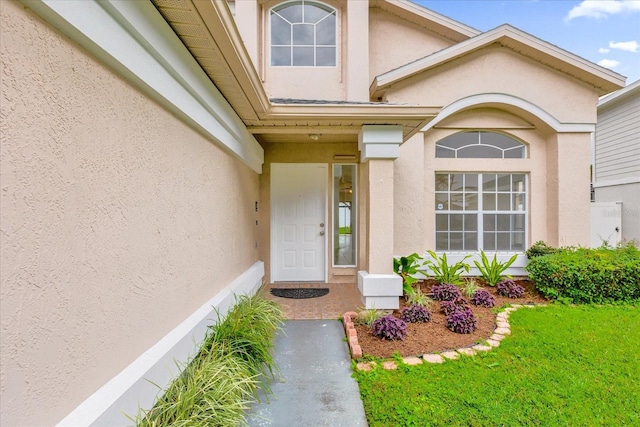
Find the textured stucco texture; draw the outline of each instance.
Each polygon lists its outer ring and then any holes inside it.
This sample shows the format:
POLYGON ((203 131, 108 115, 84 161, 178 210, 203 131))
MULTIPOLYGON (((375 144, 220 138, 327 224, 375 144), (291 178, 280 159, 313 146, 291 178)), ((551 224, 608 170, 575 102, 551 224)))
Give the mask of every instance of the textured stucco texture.
POLYGON ((1 351, 0 396, 2 425, 53 425, 74 408, 258 260, 255 204, 258 196, 258 175, 159 107, 16 2, 1 1, 0 31, 1 233, 1 351))

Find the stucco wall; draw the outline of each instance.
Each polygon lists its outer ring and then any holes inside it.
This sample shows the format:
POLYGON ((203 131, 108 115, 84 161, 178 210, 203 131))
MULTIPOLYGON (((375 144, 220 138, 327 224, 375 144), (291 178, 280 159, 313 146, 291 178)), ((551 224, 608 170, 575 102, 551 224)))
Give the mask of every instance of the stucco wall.
POLYGON ((561 123, 596 123, 597 92, 569 77, 533 61, 507 48, 494 45, 468 55, 463 58, 440 66, 400 82, 390 88, 387 93, 386 99, 391 102, 415 103, 419 105, 446 106, 457 100, 476 94, 491 93, 509 94, 523 99, 537 106, 553 116, 561 123))
POLYGON ((2 326, 1 365, 1 417, 3 425, 51 425, 58 421, 246 269, 258 260, 254 205, 258 197, 258 175, 208 141, 114 75, 20 5, 4 1, 0 3, 2 25, 0 35, 2 94, 0 105, 1 131, 1 322, 2 326))
POLYGON ((369 56, 370 66, 369 83, 376 76, 443 49, 455 43, 434 34, 419 26, 390 13, 377 8, 371 8, 369 13, 370 21, 369 44, 370 58, 369 56))

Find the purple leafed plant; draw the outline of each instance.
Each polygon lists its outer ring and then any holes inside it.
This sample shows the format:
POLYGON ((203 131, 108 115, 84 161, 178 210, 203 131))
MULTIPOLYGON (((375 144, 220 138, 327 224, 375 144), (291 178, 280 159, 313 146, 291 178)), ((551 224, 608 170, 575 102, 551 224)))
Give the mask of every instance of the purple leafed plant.
POLYGON ((462 310, 467 307, 467 302, 463 297, 458 297, 453 300, 449 301, 441 301, 440 306, 443 313, 447 316, 451 314, 456 311, 462 310))
POLYGON ((491 293, 484 289, 480 289, 475 292, 471 298, 471 303, 477 306, 481 306, 486 308, 490 308, 494 307, 495 303, 494 297, 491 294, 491 293))
POLYGON ((434 300, 443 301, 449 301, 454 300, 461 295, 459 288, 455 285, 451 284, 437 284, 432 287, 431 295, 434 300))
POLYGON ((391 315, 387 315, 374 321, 372 325, 372 332, 374 336, 388 340, 404 340, 407 333, 407 326, 404 320, 398 319, 391 315))
POLYGON ((499 294, 506 297, 511 298, 519 298, 524 295, 525 289, 521 286, 516 284, 511 280, 507 279, 497 284, 497 289, 499 294))
POLYGON ((464 334, 469 334, 473 332, 476 328, 477 322, 470 307, 466 306, 464 309, 455 311, 446 317, 446 327, 452 331, 457 333, 464 334))
POLYGON ((406 308, 402 309, 401 318, 404 321, 409 323, 426 322, 431 321, 431 313, 424 307, 420 305, 416 304, 412 304, 411 306, 406 308))

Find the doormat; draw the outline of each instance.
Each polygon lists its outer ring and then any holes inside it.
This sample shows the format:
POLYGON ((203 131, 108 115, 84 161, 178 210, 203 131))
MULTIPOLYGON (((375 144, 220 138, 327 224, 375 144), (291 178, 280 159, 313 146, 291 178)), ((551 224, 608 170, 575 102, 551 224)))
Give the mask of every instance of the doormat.
POLYGON ((329 288, 272 288, 270 291, 272 295, 283 298, 300 299, 314 298, 321 297, 329 293, 329 288))

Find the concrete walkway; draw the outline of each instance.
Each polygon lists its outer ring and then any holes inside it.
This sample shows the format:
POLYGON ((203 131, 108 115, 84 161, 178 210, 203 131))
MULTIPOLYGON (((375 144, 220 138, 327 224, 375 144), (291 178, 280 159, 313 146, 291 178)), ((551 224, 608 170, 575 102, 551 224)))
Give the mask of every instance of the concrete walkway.
POLYGON ((350 359, 342 325, 338 320, 298 320, 284 322, 284 332, 277 335, 275 343, 275 360, 280 370, 280 377, 270 385, 274 395, 269 396, 270 403, 256 404, 247 416, 247 421, 250 427, 274 426, 295 427, 314 427, 318 426, 345 427, 367 426, 364 410, 357 384, 351 376, 350 359))

